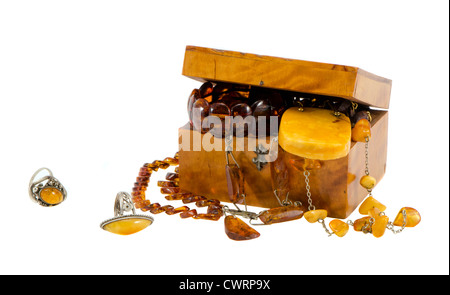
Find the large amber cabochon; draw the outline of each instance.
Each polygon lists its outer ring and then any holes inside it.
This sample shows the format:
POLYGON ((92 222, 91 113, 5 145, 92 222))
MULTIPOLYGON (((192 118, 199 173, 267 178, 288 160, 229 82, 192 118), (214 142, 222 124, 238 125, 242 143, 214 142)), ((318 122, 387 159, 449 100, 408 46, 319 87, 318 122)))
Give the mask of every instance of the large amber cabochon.
POLYGON ((125 219, 114 221, 104 226, 103 229, 104 229, 112 233, 118 234, 121 235, 128 235, 136 233, 144 229, 149 226, 152 222, 152 221, 147 219, 141 218, 128 218, 126 219, 125 219))
POLYGON ((40 198, 45 202, 48 204, 52 205, 56 205, 62 202, 64 198, 63 193, 58 189, 51 187, 45 187, 47 188, 43 188, 40 193, 40 198))
POLYGON ((350 120, 346 115, 335 116, 333 111, 325 109, 309 108, 302 108, 302 110, 297 107, 293 107, 284 112, 281 121, 279 131, 279 145, 286 151, 292 154, 309 159, 326 160, 331 160, 344 157, 349 153, 351 142, 351 125, 350 120))

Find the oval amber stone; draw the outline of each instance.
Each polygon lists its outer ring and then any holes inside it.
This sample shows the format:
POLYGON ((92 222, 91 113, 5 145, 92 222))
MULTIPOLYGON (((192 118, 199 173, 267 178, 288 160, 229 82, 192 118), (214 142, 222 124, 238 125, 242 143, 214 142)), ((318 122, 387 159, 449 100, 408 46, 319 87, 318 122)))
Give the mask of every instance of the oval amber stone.
POLYGON ((372 197, 370 196, 361 204, 359 209, 359 213, 363 215, 367 215, 368 214, 370 209, 375 208, 379 209, 381 212, 386 210, 386 206, 385 206, 372 197))
POLYGON ((351 138, 353 141, 360 142, 365 142, 367 137, 370 138, 371 134, 371 126, 370 122, 366 119, 361 119, 356 123, 352 129, 351 138))
POLYGON ((305 213, 304 214, 305 219, 310 223, 314 223, 318 221, 320 219, 325 219, 327 216, 327 210, 321 209, 317 209, 319 210, 311 210, 305 213))
POLYGON ((152 222, 152 221, 147 219, 141 218, 128 218, 122 220, 114 221, 104 226, 103 229, 104 229, 110 232, 121 235, 128 235, 133 234, 142 230, 149 226, 152 222))
POLYGON ((43 189, 40 191, 40 197, 43 201, 47 203, 47 204, 54 205, 58 204, 62 202, 64 197, 63 196, 62 192, 58 189, 52 187, 48 187, 43 189))
POLYGON ((230 239, 238 241, 243 240, 248 240, 260 237, 260 233, 256 231, 256 230, 249 226, 239 218, 230 215, 226 217, 224 222, 225 226, 225 231, 227 235, 230 239))
POLYGON ((369 175, 364 175, 360 180, 360 185, 365 188, 369 190, 375 187, 376 183, 377 182, 375 178, 369 175))
POLYGON ((347 223, 337 219, 333 219, 329 224, 330 228, 338 237, 342 237, 346 235, 349 229, 349 225, 347 223))
POLYGON ((304 216, 305 208, 301 206, 295 206, 289 205, 291 206, 285 206, 273 208, 265 211, 259 216, 260 220, 265 224, 272 224, 299 219, 304 216))
POLYGON ((406 212, 406 227, 413 227, 420 223, 421 219, 421 217, 419 213, 416 209, 409 207, 403 207, 399 212, 395 219, 393 223, 396 226, 402 226, 404 222, 403 214, 402 211, 405 210, 406 212))

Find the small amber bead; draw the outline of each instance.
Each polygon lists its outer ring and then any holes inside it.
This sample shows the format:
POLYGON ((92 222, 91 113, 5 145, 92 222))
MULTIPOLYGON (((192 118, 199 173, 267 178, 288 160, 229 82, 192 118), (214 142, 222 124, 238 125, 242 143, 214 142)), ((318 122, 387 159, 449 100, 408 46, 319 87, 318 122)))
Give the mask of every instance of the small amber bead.
POLYGON ((189 203, 198 202, 196 201, 206 200, 206 197, 197 195, 193 195, 183 199, 182 202, 186 204, 189 203))
POLYGON ((377 182, 375 178, 369 175, 363 175, 365 176, 361 177, 360 182, 361 186, 369 190, 373 189, 375 187, 376 183, 377 182))
POLYGON ((179 175, 180 174, 176 173, 168 172, 170 173, 167 173, 165 178, 167 179, 165 180, 172 181, 179 181, 179 175))
POLYGON ((174 171, 175 173, 179 173, 179 167, 175 167, 174 171))
POLYGON ((158 203, 154 203, 149 205, 148 205, 144 207, 145 209, 145 211, 149 211, 149 209, 151 213, 151 210, 157 208, 161 207, 162 206, 158 203))
POLYGON ((182 190, 178 187, 161 187, 161 193, 164 194, 171 194, 180 193, 181 191, 182 190))
POLYGON ((379 216, 376 218, 374 218, 375 220, 372 226, 372 232, 373 236, 378 238, 384 235, 385 231, 386 231, 386 227, 389 221, 389 218, 386 216, 379 216))
POLYGON ((314 223, 318 221, 320 219, 325 219, 327 216, 327 210, 321 209, 317 209, 319 210, 311 210, 307 212, 304 213, 304 216, 306 220, 310 223, 314 223))
POLYGON ((177 193, 175 194, 171 194, 165 197, 168 200, 182 200, 191 196, 193 195, 190 193, 177 193))
POLYGON ((197 213, 196 209, 191 209, 193 210, 184 211, 180 213, 180 217, 182 218, 186 218, 193 217, 197 215, 197 213))
POLYGON ((386 206, 385 206, 372 197, 370 196, 360 205, 359 212, 359 213, 363 215, 367 215, 370 209, 376 207, 374 208, 378 208, 381 212, 386 210, 386 206))
POLYGON ((178 159, 168 157, 166 158, 162 161, 170 165, 171 166, 175 166, 179 164, 179 163, 178 159))
POLYGON ((338 237, 342 237, 346 235, 349 229, 349 225, 347 223, 337 219, 333 219, 329 224, 330 228, 338 237))
POLYGON ((406 227, 414 227, 421 222, 421 217, 419 213, 416 209, 409 207, 403 207, 399 212, 395 219, 393 223, 396 226, 403 226, 404 220, 403 214, 402 211, 405 210, 406 214, 406 227))
POLYGON ((195 101, 191 112, 192 124, 195 130, 205 133, 208 132, 209 128, 202 128, 203 120, 209 116, 209 107, 210 109, 209 103, 207 100, 200 98, 195 101))
POLYGON ((207 213, 221 215, 223 215, 223 209, 221 205, 216 204, 212 204, 208 206, 207 213))
POLYGON ((176 187, 176 183, 172 181, 158 181, 157 184, 157 186, 162 187, 176 187))
POLYGON ((190 208, 186 206, 182 206, 182 207, 175 208, 171 210, 166 210, 166 214, 171 215, 177 214, 183 212, 190 210, 190 208))
POLYGON ((205 207, 212 204, 216 204, 216 205, 220 204, 220 201, 215 199, 212 199, 208 200, 201 200, 196 202, 196 206, 199 207, 205 207))
POLYGON ((371 126, 370 122, 366 119, 360 119, 355 125, 352 129, 351 137, 353 141, 360 142, 365 142, 366 138, 370 138, 371 136, 371 126))
POLYGON ((353 227, 355 231, 361 231, 364 229, 362 228, 367 228, 369 226, 371 218, 370 216, 366 216, 364 217, 363 217, 354 221, 353 223, 353 227))
POLYGON ((202 214, 198 214, 192 217, 195 219, 200 219, 216 221, 220 219, 221 215, 208 213, 200 213, 202 214))

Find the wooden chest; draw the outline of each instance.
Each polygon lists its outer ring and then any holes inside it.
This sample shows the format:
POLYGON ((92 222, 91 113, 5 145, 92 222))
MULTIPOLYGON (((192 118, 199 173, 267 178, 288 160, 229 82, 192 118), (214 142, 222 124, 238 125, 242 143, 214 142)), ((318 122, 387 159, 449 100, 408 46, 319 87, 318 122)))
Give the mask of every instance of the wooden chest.
MULTIPOLYGON (((352 102, 370 109, 372 134, 369 147, 370 174, 380 181, 385 173, 387 152, 388 111, 391 88, 391 80, 380 77, 355 67, 281 58, 190 46, 187 45, 183 69, 183 75, 202 82, 227 83, 252 89, 280 92, 282 100, 286 97, 306 97, 314 101, 326 98, 352 102)), ((179 140, 180 144, 179 161, 180 188, 187 191, 225 202, 229 202, 225 167, 227 162, 225 150, 226 146, 225 139, 214 138, 207 132, 199 132, 189 123, 179 129, 179 140), (214 150, 197 143, 214 140, 214 150)), ((316 208, 327 209, 329 217, 346 218, 353 212, 367 195, 367 191, 358 182, 365 172, 365 143, 352 141, 347 156, 336 159, 320 161, 320 169, 312 171, 309 178, 311 197, 316 208)), ((271 143, 269 139, 255 143, 257 139, 249 135, 245 137, 244 150, 238 151, 237 144, 242 144, 241 138, 233 137, 233 154, 241 169, 245 179, 245 189, 247 205, 269 208, 280 206, 272 187, 270 165, 265 165, 259 170, 255 164, 257 157, 254 147, 259 145, 269 150, 271 143)), ((289 173, 289 199, 307 204, 305 176, 290 165, 290 161, 299 157, 285 152, 284 160, 289 173)))

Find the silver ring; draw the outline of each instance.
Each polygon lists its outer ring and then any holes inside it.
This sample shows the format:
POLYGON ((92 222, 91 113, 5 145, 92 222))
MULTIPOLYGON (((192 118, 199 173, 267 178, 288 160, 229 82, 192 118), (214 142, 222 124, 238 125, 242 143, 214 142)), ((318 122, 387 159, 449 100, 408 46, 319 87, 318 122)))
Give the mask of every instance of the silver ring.
POLYGON ((123 235, 128 235, 133 234, 144 229, 153 223, 154 220, 153 217, 146 215, 142 215, 136 214, 134 205, 132 201, 131 197, 128 193, 124 192, 119 192, 116 196, 114 207, 115 216, 102 222, 100 226, 102 229, 116 234, 123 235), (127 212, 132 210, 132 214, 124 215, 124 212, 127 212))
POLYGON ((29 195, 32 201, 33 201, 44 207, 52 207, 60 204, 67 199, 67 192, 63 185, 54 177, 52 171, 47 168, 39 168, 33 175, 30 180, 29 185, 29 195), (49 174, 45 176, 36 181, 35 180, 36 176, 42 171, 46 170, 49 174))

